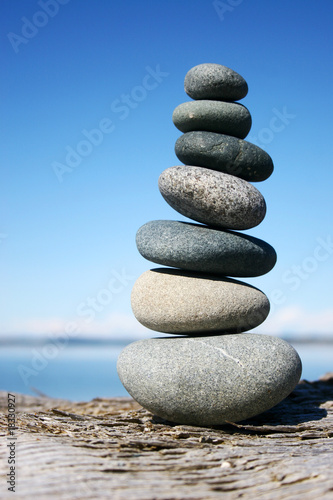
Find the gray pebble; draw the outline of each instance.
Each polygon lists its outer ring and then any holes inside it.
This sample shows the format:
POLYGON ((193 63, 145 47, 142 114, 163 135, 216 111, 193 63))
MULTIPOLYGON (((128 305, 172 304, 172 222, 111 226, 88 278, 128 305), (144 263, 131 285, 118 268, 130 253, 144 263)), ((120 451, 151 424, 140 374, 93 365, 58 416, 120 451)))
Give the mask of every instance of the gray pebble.
POLYGON ((301 360, 292 346, 279 338, 256 334, 242 334, 219 337, 189 337, 158 338, 141 340, 128 345, 120 355, 117 368, 120 379, 131 396, 150 412, 169 421, 181 424, 202 426, 221 425, 227 422, 237 422, 254 416, 271 408, 288 396, 297 384, 301 375, 301 360))
POLYGON ((252 122, 250 113, 246 107, 238 103, 206 100, 197 100, 183 103, 176 107, 172 115, 173 122, 178 129, 183 132, 196 131, 210 131, 229 135, 244 139, 250 131, 252 122))
POLYGON ((165 200, 176 210, 183 215, 202 223, 228 229, 248 229, 258 225, 264 218, 266 211, 266 205, 263 196, 252 184, 235 176, 196 166, 174 166, 163 171, 159 178, 159 189, 165 200))
POLYGON ((184 134, 177 139, 175 147, 175 152, 179 160, 188 165, 194 165, 208 168, 230 174, 251 182, 256 182, 265 180, 273 173, 273 162, 270 156, 263 150, 259 147, 249 142, 227 135, 212 132, 202 131, 192 131, 184 134))
POLYGON ((190 69, 186 75, 184 85, 185 91, 192 99, 201 99, 236 101, 243 98, 247 95, 248 90, 248 86, 243 77, 233 70, 223 65, 208 63, 204 63, 196 66, 190 69))
POLYGON ((137 320, 146 327, 153 330, 166 333, 201 333, 222 335, 226 333, 239 333, 256 327, 266 319, 270 307, 268 299, 265 294, 256 288, 247 284, 236 280, 169 268, 159 268, 144 272, 134 284, 131 297, 132 310, 137 320))
POLYGON ((230 231, 214 229, 206 226, 184 222, 164 220, 146 222, 138 231, 136 237, 137 247, 142 256, 151 261, 158 264, 190 270, 227 276, 242 277, 253 277, 262 275, 270 271, 276 263, 276 253, 273 247, 264 241, 248 235, 230 231))

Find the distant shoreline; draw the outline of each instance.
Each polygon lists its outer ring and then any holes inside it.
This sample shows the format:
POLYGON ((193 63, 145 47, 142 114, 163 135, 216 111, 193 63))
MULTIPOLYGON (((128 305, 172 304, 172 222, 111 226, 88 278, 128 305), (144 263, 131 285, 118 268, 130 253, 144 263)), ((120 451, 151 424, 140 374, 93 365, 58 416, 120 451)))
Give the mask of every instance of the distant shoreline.
MULTIPOLYGON (((80 347, 89 346, 93 347, 112 346, 123 346, 140 339, 136 338, 116 338, 111 339, 99 338, 68 338, 64 343, 64 339, 60 336, 58 337, 41 337, 35 338, 26 336, 18 337, 7 337, 0 338, 0 347, 32 347, 44 345, 48 343, 58 343, 68 347, 80 347)), ((308 344, 333 345, 333 334, 331 337, 319 336, 314 335, 301 337, 289 335, 283 335, 278 337, 292 344, 308 344)), ((152 331, 152 338, 154 335, 152 331)))
POLYGON ((78 338, 69 338, 65 340, 61 337, 41 337, 37 338, 29 337, 30 338, 22 337, 10 338, 0 338, 0 347, 22 347, 37 346, 44 345, 48 343, 52 343, 70 347, 89 346, 93 346, 97 347, 101 346, 114 346, 125 345, 136 340, 132 338, 114 339, 108 339, 78 338))

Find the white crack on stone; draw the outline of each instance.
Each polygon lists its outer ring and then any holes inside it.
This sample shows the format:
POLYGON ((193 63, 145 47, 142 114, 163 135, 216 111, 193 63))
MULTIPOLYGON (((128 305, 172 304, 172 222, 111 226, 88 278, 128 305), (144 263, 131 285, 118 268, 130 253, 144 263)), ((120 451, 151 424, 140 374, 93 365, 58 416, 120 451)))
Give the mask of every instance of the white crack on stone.
POLYGON ((211 348, 211 349, 220 351, 225 357, 229 358, 235 362, 243 368, 245 368, 241 361, 237 358, 234 357, 227 353, 224 349, 214 346, 211 345, 203 341, 193 339, 189 339, 190 341, 199 343, 211 348))

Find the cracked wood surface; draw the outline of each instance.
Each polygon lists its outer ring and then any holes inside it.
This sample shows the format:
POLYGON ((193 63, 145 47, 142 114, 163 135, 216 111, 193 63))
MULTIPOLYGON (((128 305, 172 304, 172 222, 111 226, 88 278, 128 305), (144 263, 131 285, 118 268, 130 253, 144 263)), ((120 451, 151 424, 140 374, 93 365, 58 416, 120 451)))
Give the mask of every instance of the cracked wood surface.
POLYGON ((153 416, 130 398, 95 399, 90 402, 74 403, 69 401, 20 395, 16 394, 17 439, 16 444, 17 476, 15 493, 7 491, 6 476, 8 470, 7 393, 0 391, 0 427, 1 437, 0 460, 0 498, 38 499, 51 498, 58 499, 167 500, 260 499, 278 500, 287 499, 333 499, 333 373, 315 382, 302 381, 288 398, 272 409, 259 416, 237 424, 231 423, 222 427, 206 428, 171 424, 153 416))

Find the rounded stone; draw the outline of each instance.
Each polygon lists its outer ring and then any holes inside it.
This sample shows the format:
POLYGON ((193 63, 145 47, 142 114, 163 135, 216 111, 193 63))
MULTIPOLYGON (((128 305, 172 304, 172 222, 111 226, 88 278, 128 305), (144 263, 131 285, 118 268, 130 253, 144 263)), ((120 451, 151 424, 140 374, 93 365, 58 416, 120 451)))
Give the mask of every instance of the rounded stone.
POLYGON ((204 63, 196 66, 190 69, 186 75, 184 85, 185 91, 192 99, 200 99, 219 100, 234 101, 244 98, 247 94, 248 90, 248 86, 244 78, 232 69, 222 65, 210 63, 204 63))
POLYGON ((273 407, 290 394, 300 379, 302 367, 300 358, 294 348, 286 342, 278 338, 259 334, 243 334, 218 337, 186 337, 158 338, 141 340, 128 345, 122 352, 118 360, 117 369, 121 381, 131 396, 146 409, 158 416, 174 423, 201 426, 222 425, 229 422, 237 422, 257 415, 273 407))
POLYGON ((274 166, 271 157, 263 150, 259 147, 249 142, 227 135, 212 132, 202 131, 192 131, 184 134, 177 139, 175 146, 175 152, 179 160, 188 165, 200 166, 230 174, 251 182, 256 182, 265 180, 272 174, 274 166))
POLYGON ((246 107, 238 103, 220 101, 202 100, 197 100, 183 103, 176 107, 172 117, 174 125, 182 132, 197 131, 208 131, 230 135, 243 139, 247 136, 251 128, 252 121, 250 113, 246 107))
POLYGON ((264 219, 266 212, 266 204, 263 196, 252 184, 235 176, 197 166, 174 166, 163 171, 159 178, 159 188, 162 195, 169 205, 183 215, 199 222, 226 229, 249 229, 256 226, 264 219))
POLYGON ((244 277, 254 277, 262 275, 270 271, 276 263, 276 253, 273 247, 264 241, 251 236, 230 231, 214 229, 206 226, 184 222, 164 220, 146 222, 138 231, 136 237, 137 248, 143 257, 158 264, 206 273, 211 273, 225 276, 244 277))
POLYGON ((232 279, 168 268, 160 268, 147 271, 138 278, 133 287, 131 297, 132 310, 137 320, 147 328, 164 333, 196 334, 200 333, 209 334, 239 333, 256 327, 266 319, 270 307, 268 299, 265 294, 256 288, 245 283, 232 279))

